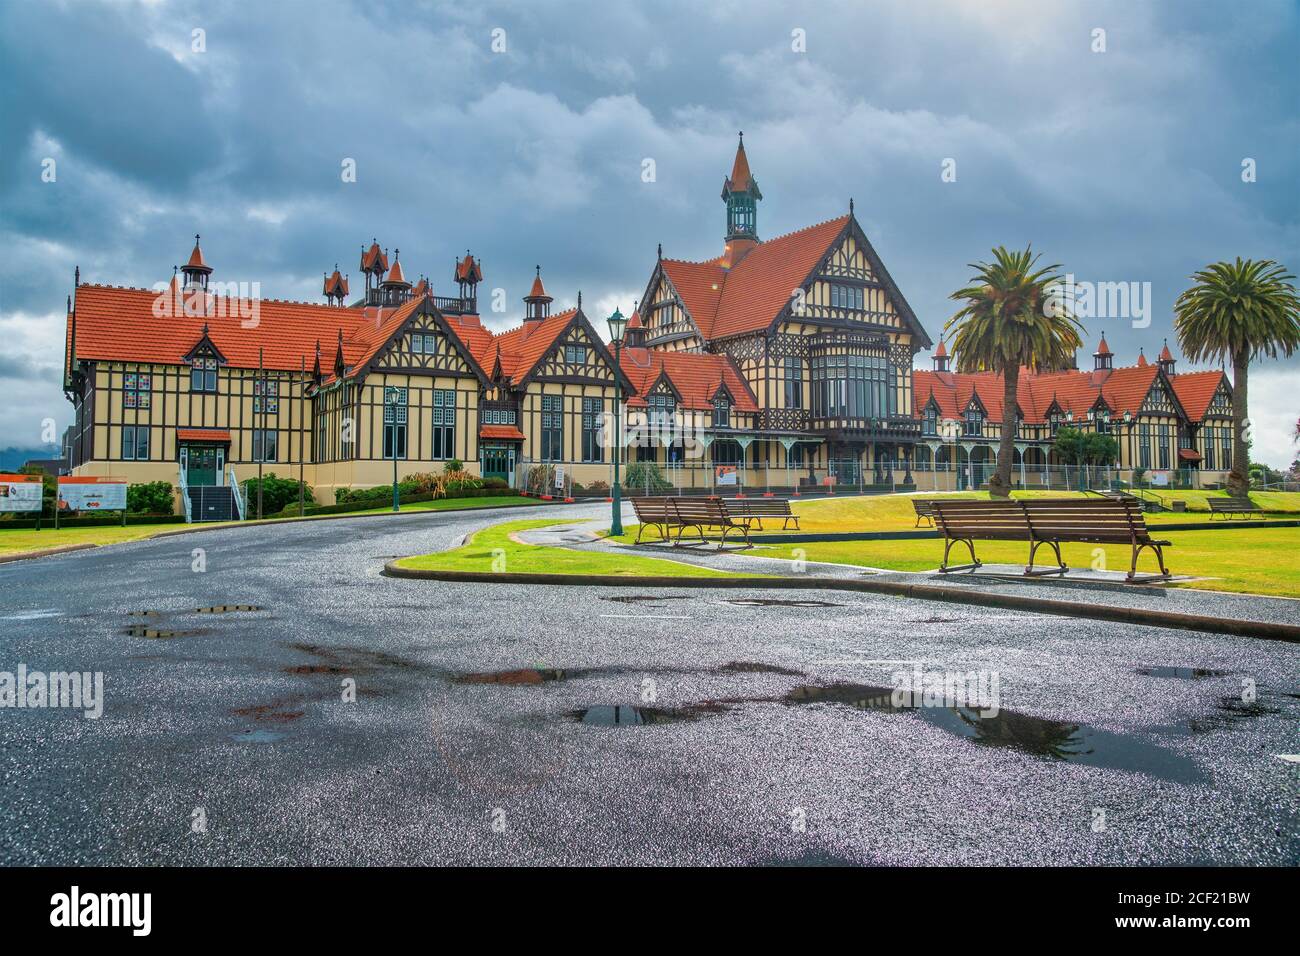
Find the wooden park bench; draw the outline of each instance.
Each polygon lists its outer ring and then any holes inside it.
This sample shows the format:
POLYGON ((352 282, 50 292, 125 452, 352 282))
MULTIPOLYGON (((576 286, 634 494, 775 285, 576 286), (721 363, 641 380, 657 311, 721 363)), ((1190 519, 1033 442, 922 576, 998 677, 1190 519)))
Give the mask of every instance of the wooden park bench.
POLYGON ((1251 514, 1258 514, 1263 512, 1258 505, 1249 498, 1225 497, 1226 498, 1206 497, 1212 521, 1215 515, 1223 515, 1226 521, 1235 515, 1245 520, 1251 514))
POLYGON ((1125 499, 1073 499, 1040 498, 1023 500, 991 501, 957 499, 934 502, 935 524, 946 539, 941 573, 976 569, 983 563, 975 556, 973 539, 1025 541, 1031 545, 1024 575, 1065 574, 1069 570, 1061 557, 1060 544, 1066 542, 1131 545, 1131 564, 1126 580, 1131 583, 1169 579, 1170 573, 1163 561, 1163 548, 1172 543, 1151 538, 1138 503, 1125 499), (1136 568, 1140 551, 1151 547, 1157 558, 1161 574, 1138 578, 1136 568), (1057 560, 1057 567, 1035 570, 1034 561, 1037 550, 1045 544, 1053 549, 1057 560), (972 563, 956 566, 948 564, 950 550, 958 541, 967 544, 972 563))
POLYGON ((916 517, 916 521, 913 527, 920 527, 921 521, 924 520, 928 522, 930 526, 934 526, 934 516, 933 501, 913 498, 912 502, 916 517))
POLYGON ((699 544, 708 543, 704 533, 707 528, 719 528, 722 533, 721 547, 725 547, 728 535, 738 531, 744 539, 745 547, 750 547, 748 523, 741 518, 731 514, 723 500, 715 497, 657 497, 645 498, 633 497, 631 501, 640 523, 636 543, 640 542, 645 526, 658 526, 662 540, 669 540, 669 529, 678 529, 672 543, 677 547, 692 546, 696 544, 683 545, 681 539, 687 528, 694 528, 699 534, 699 544))
POLYGON ((782 519, 782 530, 789 529, 789 522, 793 521, 795 529, 799 529, 798 516, 794 515, 788 499, 766 498, 745 498, 741 499, 726 499, 725 504, 729 513, 747 524, 752 529, 756 525, 759 530, 763 530, 762 518, 782 519))

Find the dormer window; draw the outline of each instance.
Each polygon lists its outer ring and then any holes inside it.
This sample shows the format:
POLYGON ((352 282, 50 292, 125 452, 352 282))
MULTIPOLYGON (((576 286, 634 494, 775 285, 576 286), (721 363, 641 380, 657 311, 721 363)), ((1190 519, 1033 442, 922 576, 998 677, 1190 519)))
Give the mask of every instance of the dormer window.
POLYGON ((671 425, 675 417, 675 399, 671 392, 660 391, 650 394, 647 398, 648 413, 649 423, 653 426, 659 427, 671 425))
POLYGON ((938 433, 937 427, 938 423, 938 410, 934 405, 930 405, 925 408, 923 419, 923 434, 927 436, 936 436, 938 433))
POLYGON ((730 428, 730 419, 731 403, 729 398, 725 394, 719 393, 713 400, 713 427, 718 428, 730 428))
POLYGON ((200 356, 193 359, 191 363, 191 392, 217 393, 218 369, 218 360, 213 357, 200 356))
POLYGON ((984 415, 978 406, 972 404, 967 408, 964 418, 964 435, 968 437, 979 437, 983 434, 984 415))

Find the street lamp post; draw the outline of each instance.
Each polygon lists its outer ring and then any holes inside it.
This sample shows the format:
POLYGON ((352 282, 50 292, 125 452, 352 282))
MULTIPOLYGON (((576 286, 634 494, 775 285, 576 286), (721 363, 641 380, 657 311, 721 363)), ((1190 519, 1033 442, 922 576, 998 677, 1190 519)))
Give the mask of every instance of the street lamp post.
POLYGON ((397 442, 397 410, 398 388, 391 386, 385 386, 386 419, 391 419, 391 442, 390 446, 393 460, 392 509, 395 513, 400 511, 399 496, 397 442))
POLYGON ((614 464, 613 483, 611 491, 612 503, 611 536, 621 536, 623 532, 621 517, 620 461, 622 445, 621 418, 622 391, 620 373, 621 343, 627 323, 626 319, 617 308, 607 321, 615 356, 615 383, 616 387, 614 464))

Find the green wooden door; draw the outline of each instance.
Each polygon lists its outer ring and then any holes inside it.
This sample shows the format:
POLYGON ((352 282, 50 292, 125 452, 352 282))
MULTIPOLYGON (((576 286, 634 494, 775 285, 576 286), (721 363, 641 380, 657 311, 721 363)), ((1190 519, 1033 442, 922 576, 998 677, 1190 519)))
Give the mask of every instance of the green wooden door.
POLYGON ((217 448, 210 446, 188 446, 187 451, 187 461, 186 478, 189 486, 211 486, 217 484, 217 448))
POLYGON ((514 448, 507 446, 497 446, 489 445, 483 447, 481 451, 481 471, 482 477, 487 478, 495 477, 510 481, 512 476, 514 461, 514 448))

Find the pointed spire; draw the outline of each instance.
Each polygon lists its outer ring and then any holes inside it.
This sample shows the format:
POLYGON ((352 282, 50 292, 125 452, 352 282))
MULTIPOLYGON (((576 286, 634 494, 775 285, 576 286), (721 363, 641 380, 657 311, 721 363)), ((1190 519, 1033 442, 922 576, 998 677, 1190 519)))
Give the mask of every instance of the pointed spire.
POLYGON ((1140 346, 1137 362, 1137 367, 1147 367, 1148 363, 1145 357, 1143 349, 1140 346))
POLYGON ((854 201, 853 197, 850 197, 849 208, 850 216, 852 217, 854 213, 854 201))
POLYGON ((733 192, 741 192, 749 190, 754 185, 743 142, 743 130, 739 134, 739 140, 731 174, 727 181, 727 190, 733 192))

